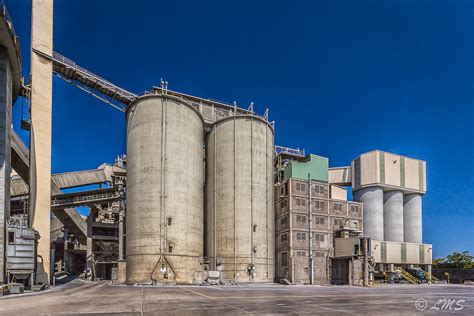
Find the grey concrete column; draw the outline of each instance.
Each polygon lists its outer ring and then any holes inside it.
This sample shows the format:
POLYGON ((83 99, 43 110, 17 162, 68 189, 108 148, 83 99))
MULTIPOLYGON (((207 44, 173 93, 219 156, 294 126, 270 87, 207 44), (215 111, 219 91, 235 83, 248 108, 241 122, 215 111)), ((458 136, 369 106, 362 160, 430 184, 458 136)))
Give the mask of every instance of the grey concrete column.
POLYGON ((10 178, 11 170, 10 139, 9 132, 11 125, 12 89, 12 81, 10 64, 6 48, 0 48, 0 283, 5 282, 6 271, 5 270, 5 222, 9 215, 10 209, 10 178))
POLYGON ((374 240, 384 240, 384 228, 383 205, 383 189, 380 187, 370 187, 368 188, 361 189, 354 192, 354 199, 355 201, 363 203, 363 232, 365 237, 370 237, 374 240))
MULTIPOLYGON (((31 121, 30 144, 30 215, 30 223, 38 232, 40 236, 37 247, 37 261, 36 282, 49 284, 51 277, 51 243, 50 239, 51 221, 51 152, 52 130, 52 62, 32 51, 30 64, 31 76, 31 121)), ((32 0, 31 27, 31 47, 49 55, 53 53, 53 0, 32 0)))
POLYGON ((389 191, 384 193, 383 218, 384 216, 384 240, 389 241, 404 241, 403 224, 403 192, 396 190, 394 191, 389 191))
POLYGON ((92 208, 89 215, 87 218, 87 235, 86 262, 86 266, 90 274, 86 275, 88 280, 93 280, 93 278, 92 274, 94 270, 93 257, 93 251, 92 228, 93 218, 94 214, 92 208))
POLYGON ((404 223, 404 242, 422 243, 422 194, 405 194, 404 197, 403 213, 404 223))
POLYGON ((379 263, 378 266, 379 271, 383 272, 384 270, 384 264, 383 263, 379 263))
POLYGON ((119 221, 119 225, 118 229, 119 239, 118 241, 119 245, 119 256, 118 260, 124 260, 124 218, 122 212, 122 208, 120 208, 119 221))

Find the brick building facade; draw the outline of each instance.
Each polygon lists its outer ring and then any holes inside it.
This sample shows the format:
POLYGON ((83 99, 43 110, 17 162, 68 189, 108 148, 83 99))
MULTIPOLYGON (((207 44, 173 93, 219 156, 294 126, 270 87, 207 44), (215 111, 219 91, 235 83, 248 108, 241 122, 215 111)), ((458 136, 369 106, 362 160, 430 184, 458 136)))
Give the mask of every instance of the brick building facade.
MULTIPOLYGON (((275 185, 275 212, 276 252, 275 256, 276 262, 276 278, 278 282, 284 279, 297 284, 309 283, 310 276, 308 271, 309 261, 309 239, 308 206, 309 202, 308 181, 295 178, 291 178, 275 185)), ((332 189, 340 192, 341 188, 331 186, 327 182, 312 180, 311 185, 312 215, 312 222, 311 233, 313 237, 313 267, 315 284, 330 284, 330 258, 333 254, 333 230, 344 225, 362 230, 363 204, 344 200, 330 198, 337 194, 331 194, 332 189)))

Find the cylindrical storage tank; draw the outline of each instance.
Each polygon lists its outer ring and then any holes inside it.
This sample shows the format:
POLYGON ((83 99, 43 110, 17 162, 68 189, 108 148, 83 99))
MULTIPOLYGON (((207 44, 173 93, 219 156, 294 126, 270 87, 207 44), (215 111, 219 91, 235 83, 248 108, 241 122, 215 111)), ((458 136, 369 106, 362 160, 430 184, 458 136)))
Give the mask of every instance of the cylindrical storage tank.
POLYGON ((206 206, 206 253, 209 258, 212 270, 221 270, 221 278, 233 280, 237 282, 272 282, 274 278, 274 220, 273 175, 274 136, 273 127, 267 121, 259 117, 251 115, 240 115, 226 118, 215 123, 207 137, 206 206))
POLYGON ((404 239, 403 209, 403 195, 402 191, 395 190, 393 191, 388 191, 384 193, 384 240, 389 241, 398 241, 402 242, 404 239))
POLYGON ((363 217, 363 233, 365 237, 370 237, 374 240, 384 240, 384 226, 383 203, 383 188, 375 186, 376 187, 371 187, 360 189, 354 192, 354 201, 360 202, 364 204, 363 207, 364 212, 363 217))
POLYGON ((405 194, 403 198, 403 213, 404 235, 404 242, 422 243, 422 194, 405 194))
POLYGON ((204 174, 203 151, 203 121, 201 116, 193 107, 182 100, 168 95, 150 95, 139 98, 127 111, 127 174, 126 257, 127 261, 126 278, 128 284, 142 284, 166 282, 192 283, 195 271, 201 270, 200 263, 203 252, 203 196, 204 174))

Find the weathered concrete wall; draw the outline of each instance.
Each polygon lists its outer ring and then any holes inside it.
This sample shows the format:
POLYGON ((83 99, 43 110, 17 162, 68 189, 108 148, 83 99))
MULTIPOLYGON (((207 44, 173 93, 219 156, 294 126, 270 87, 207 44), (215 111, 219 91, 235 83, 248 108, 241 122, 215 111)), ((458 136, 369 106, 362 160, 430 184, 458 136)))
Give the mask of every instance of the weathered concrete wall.
POLYGON ((474 268, 467 269, 453 268, 442 268, 432 267, 432 274, 439 279, 444 281, 448 281, 448 274, 449 276, 449 282, 451 283, 462 284, 466 281, 474 281, 474 268))
POLYGON ((9 132, 11 124, 12 90, 12 82, 10 64, 6 49, 0 47, 0 283, 5 282, 5 219, 9 216, 10 206, 10 172, 11 174, 10 139, 9 132))
POLYGON ((127 265, 126 261, 118 261, 117 266, 117 275, 118 283, 121 284, 126 284, 126 265, 127 265))
POLYGON ((142 98, 127 111, 127 211, 126 228, 127 236, 126 249, 127 263, 126 267, 127 283, 140 283, 162 282, 193 283, 194 272, 201 269, 200 259, 203 254, 203 188, 204 184, 203 143, 203 122, 199 113, 176 97, 154 95, 142 98), (161 270, 166 269, 167 279, 161 270))
MULTIPOLYGON (((31 118, 32 124, 30 138, 30 202, 31 224, 39 233, 41 237, 39 241, 37 250, 38 260, 36 282, 50 283, 50 240, 51 188, 51 152, 52 130, 52 63, 35 53, 31 53, 31 82, 32 86, 31 101, 31 118)), ((53 46, 53 0, 32 0, 32 6, 31 47, 52 56, 53 46)))

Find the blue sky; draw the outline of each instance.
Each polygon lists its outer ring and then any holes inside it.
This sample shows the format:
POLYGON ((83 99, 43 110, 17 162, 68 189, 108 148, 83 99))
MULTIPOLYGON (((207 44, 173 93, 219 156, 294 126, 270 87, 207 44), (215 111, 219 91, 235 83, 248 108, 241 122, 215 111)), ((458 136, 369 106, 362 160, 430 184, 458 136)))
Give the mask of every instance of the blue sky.
MULTIPOLYGON (((141 93, 166 78, 171 89, 230 102, 235 101, 244 108, 253 101, 259 113, 270 107, 270 118, 276 121, 276 144, 304 148, 309 152, 329 157, 331 166, 347 165, 360 153, 379 149, 427 160, 428 192, 424 198, 423 241, 434 244, 434 257, 441 257, 453 251, 468 250, 474 254, 474 193, 473 141, 474 135, 474 79, 473 46, 474 2, 460 0, 308 1, 186 1, 70 0, 55 2, 54 49, 101 76, 132 92, 141 93)), ((121 113, 55 77, 53 96, 53 172, 94 168, 104 162, 112 162, 115 156, 125 152, 125 118, 121 113)), ((30 0, 5 0, 20 38, 23 60, 23 76, 29 77, 30 0)), ((14 128, 19 131, 21 109, 18 103, 14 109, 14 128)), ((21 131, 24 140, 29 136, 21 131)))

